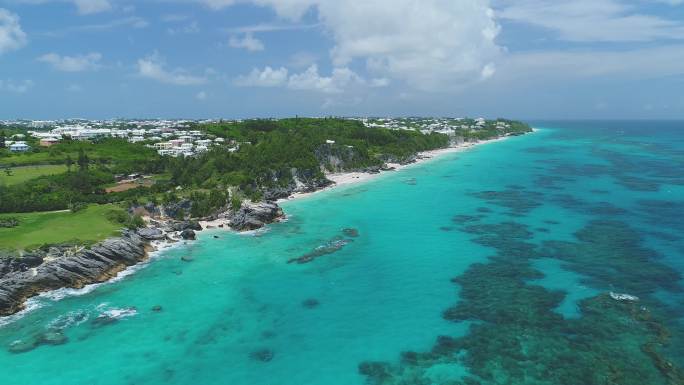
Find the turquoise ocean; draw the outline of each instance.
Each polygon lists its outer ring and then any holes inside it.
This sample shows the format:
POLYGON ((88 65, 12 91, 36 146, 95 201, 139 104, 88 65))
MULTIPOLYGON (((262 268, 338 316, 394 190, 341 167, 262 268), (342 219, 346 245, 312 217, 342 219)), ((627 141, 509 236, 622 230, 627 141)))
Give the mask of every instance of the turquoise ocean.
POLYGON ((30 300, 33 310, 0 325, 0 385, 159 384, 304 385, 408 384, 650 384, 683 384, 684 357, 684 122, 578 122, 535 122, 536 132, 454 153, 378 177, 366 183, 339 187, 282 204, 289 220, 246 235, 215 229, 200 232, 198 241, 162 251, 132 275, 86 290, 62 290, 30 300), (41 343, 26 352, 11 352, 12 344, 36 341, 57 330, 68 339, 59 344, 41 343), (304 265, 287 261, 312 252, 319 257, 304 265), (97 316, 105 312, 121 315, 117 322, 99 322, 97 316), (637 296, 639 301, 611 299, 610 293, 637 296))

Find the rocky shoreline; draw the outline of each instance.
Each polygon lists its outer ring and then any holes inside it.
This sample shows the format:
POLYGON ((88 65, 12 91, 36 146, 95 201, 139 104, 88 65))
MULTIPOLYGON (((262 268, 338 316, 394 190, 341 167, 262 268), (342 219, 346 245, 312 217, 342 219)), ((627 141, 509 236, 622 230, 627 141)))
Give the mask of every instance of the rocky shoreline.
MULTIPOLYGON (((146 260, 149 253, 164 244, 195 240, 197 231, 214 228, 229 228, 235 231, 252 231, 286 217, 275 200, 280 199, 284 200, 322 190, 332 186, 345 183, 330 177, 318 177, 293 173, 297 177, 287 186, 264 191, 265 202, 244 202, 239 209, 223 211, 200 221, 180 221, 168 219, 181 210, 188 212, 190 201, 183 201, 167 207, 149 205, 133 208, 130 212, 145 215, 147 226, 133 231, 124 229, 120 237, 111 238, 88 248, 58 245, 25 254, 20 257, 0 256, 0 317, 12 315, 24 309, 26 300, 41 293, 62 288, 81 288, 90 284, 106 282, 123 270, 146 260)), ((382 172, 391 171, 435 156, 429 151, 401 160, 387 159, 384 165, 356 171, 367 175, 376 175, 382 172)), ((501 139, 461 144, 434 152, 466 148, 478 144, 501 139)), ((337 157, 332 154, 320 154, 333 164, 337 157)))
MULTIPOLYGON (((197 232, 204 229, 197 221, 178 221, 161 218, 149 218, 147 227, 134 230, 123 230, 121 236, 107 239, 88 248, 71 246, 55 246, 31 252, 18 257, 0 257, 0 317, 14 314, 24 309, 26 300, 43 292, 64 288, 81 288, 87 285, 105 282, 113 278, 123 270, 146 260, 150 252, 155 250, 155 244, 194 240, 197 232)), ((275 202, 261 202, 257 203, 246 203, 238 210, 217 215, 225 219, 227 226, 236 231, 254 230, 281 219, 284 215, 282 210, 275 202)))

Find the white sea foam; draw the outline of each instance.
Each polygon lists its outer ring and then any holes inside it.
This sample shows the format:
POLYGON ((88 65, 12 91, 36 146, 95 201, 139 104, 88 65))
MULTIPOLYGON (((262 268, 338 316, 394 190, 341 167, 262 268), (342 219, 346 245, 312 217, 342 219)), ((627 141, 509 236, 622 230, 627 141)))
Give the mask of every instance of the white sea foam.
POLYGON ((4 317, 0 317, 0 327, 7 325, 16 321, 22 318, 29 313, 44 306, 46 304, 36 298, 31 298, 25 302, 25 308, 21 311, 9 316, 4 317))
POLYGON ((79 289, 67 288, 62 288, 41 293, 25 302, 25 309, 12 315, 4 317, 0 317, 0 327, 10 324, 22 318, 31 312, 50 304, 50 302, 56 302, 68 297, 74 297, 89 294, 101 286, 118 282, 144 268, 148 266, 151 262, 164 256, 164 252, 184 244, 180 242, 173 243, 164 241, 156 241, 151 243, 154 250, 148 253, 149 259, 120 271, 116 276, 106 282, 90 284, 79 289))
POLYGON ((121 319, 137 315, 137 310, 134 308, 112 308, 101 313, 99 317, 106 317, 114 319, 121 319))

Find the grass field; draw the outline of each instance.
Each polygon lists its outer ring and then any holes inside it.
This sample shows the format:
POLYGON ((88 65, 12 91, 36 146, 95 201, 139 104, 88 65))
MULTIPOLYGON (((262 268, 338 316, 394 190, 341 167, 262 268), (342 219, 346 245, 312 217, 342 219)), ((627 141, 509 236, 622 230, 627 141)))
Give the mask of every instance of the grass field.
POLYGON ((27 166, 11 168, 11 176, 6 175, 5 170, 0 170, 0 185, 13 185, 25 182, 30 179, 45 175, 52 175, 62 173, 67 171, 67 167, 64 165, 36 165, 34 166, 27 166))
POLYGON ((106 218, 105 213, 113 209, 122 210, 116 205, 93 205, 81 211, 73 213, 67 211, 11 214, 0 214, 0 217, 18 217, 21 223, 15 228, 0 228, 0 249, 29 249, 47 243, 60 243, 70 241, 77 241, 81 243, 90 243, 101 240, 118 233, 122 226, 111 222, 106 218))

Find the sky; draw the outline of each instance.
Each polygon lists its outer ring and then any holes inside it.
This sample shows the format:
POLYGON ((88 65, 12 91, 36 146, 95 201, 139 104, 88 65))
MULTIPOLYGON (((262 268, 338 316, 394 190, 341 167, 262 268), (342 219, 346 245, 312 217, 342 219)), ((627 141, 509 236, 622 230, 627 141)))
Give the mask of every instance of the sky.
POLYGON ((171 0, 0 0, 0 119, 123 118, 228 118, 307 116, 476 116, 530 119, 684 119, 684 0, 171 0))

